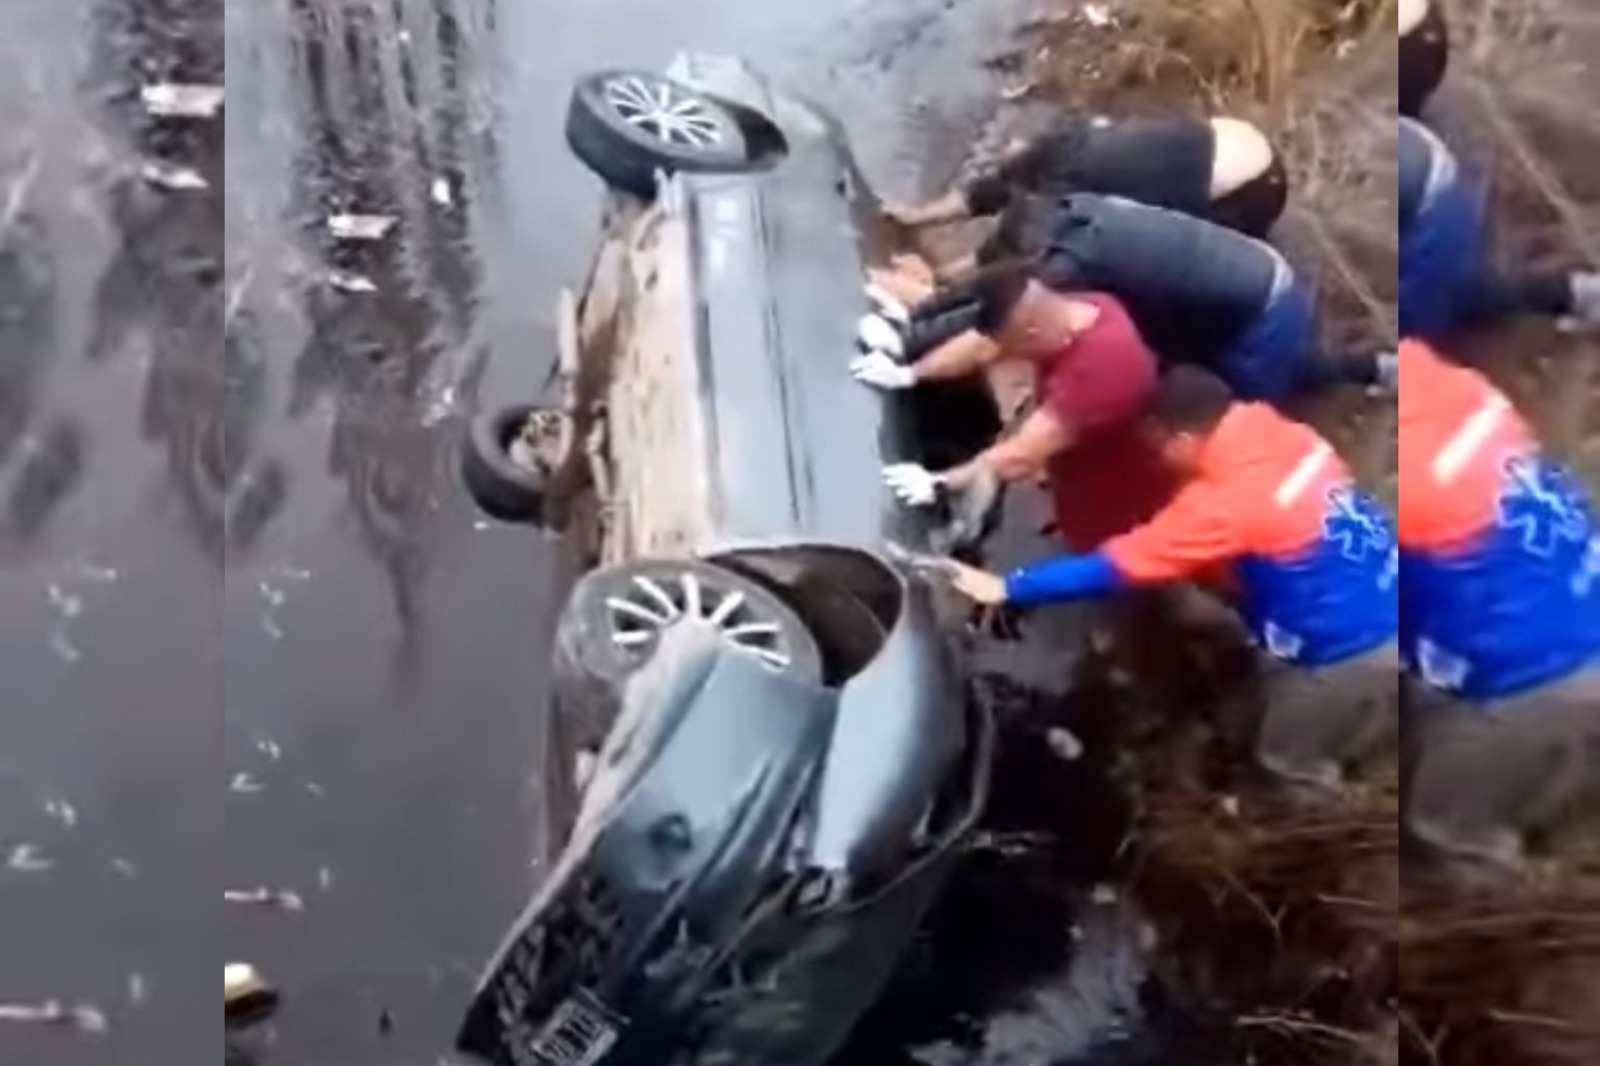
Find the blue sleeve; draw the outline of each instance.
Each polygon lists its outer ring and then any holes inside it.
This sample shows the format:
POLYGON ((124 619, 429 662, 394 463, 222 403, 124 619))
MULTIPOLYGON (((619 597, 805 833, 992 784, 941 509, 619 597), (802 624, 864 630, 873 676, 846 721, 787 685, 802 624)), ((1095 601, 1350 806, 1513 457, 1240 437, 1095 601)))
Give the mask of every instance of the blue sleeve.
POLYGON ((1065 555, 1015 571, 1006 578, 1007 603, 1022 608, 1102 596, 1127 587, 1128 583, 1103 551, 1087 555, 1065 555))

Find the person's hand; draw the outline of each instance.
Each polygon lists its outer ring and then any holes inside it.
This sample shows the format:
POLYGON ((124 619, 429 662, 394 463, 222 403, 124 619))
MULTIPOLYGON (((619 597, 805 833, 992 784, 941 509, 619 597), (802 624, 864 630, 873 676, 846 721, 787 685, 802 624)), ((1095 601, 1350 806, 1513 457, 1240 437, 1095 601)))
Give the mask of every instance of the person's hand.
POLYGON ((885 391, 898 391, 915 387, 918 381, 912 368, 895 361, 881 351, 875 351, 857 358, 850 364, 851 375, 859 382, 885 391))
POLYGON ((875 282, 870 281, 865 287, 865 293, 876 309, 877 314, 902 331, 910 325, 911 317, 907 306, 892 293, 875 282))
POLYGON ((952 559, 945 563, 945 572, 955 589, 979 606, 988 607, 998 607, 1004 605, 1008 598, 1006 582, 1002 576, 964 564, 952 559))
POLYGON ((932 473, 918 463, 903 463, 886 466, 883 472, 884 482, 902 503, 914 507, 930 507, 938 501, 945 479, 942 475, 932 473))
POLYGON ((936 292, 936 281, 930 271, 910 271, 895 264, 891 269, 869 268, 866 274, 869 284, 878 288, 906 307, 914 307, 931 297, 936 292))
POLYGON ((867 353, 882 352, 894 359, 903 358, 905 351, 905 337, 901 330, 882 316, 870 313, 862 317, 858 325, 858 345, 862 351, 867 353))

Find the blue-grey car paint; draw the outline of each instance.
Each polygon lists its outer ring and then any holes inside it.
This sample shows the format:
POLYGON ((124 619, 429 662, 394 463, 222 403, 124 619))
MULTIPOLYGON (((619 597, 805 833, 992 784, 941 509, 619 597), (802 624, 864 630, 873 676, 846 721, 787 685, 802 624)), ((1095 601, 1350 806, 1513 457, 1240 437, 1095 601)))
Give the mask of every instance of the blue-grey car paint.
POLYGON ((926 549, 929 523, 898 505, 882 485, 881 466, 910 456, 906 422, 893 399, 855 383, 848 374, 857 320, 869 307, 861 286, 864 220, 873 209, 832 119, 772 90, 740 64, 689 59, 673 66, 676 79, 769 115, 787 138, 787 156, 755 175, 681 175, 663 202, 688 213, 692 262, 682 264, 696 300, 699 386, 707 424, 705 464, 713 494, 713 560, 759 560, 822 547, 866 553, 898 584, 901 606, 876 657, 837 690, 771 689, 759 699, 760 677, 744 677, 745 698, 726 698, 737 671, 713 665, 699 683, 684 680, 696 655, 684 655, 631 685, 627 698, 664 700, 646 710, 654 740, 624 787, 597 777, 563 861, 511 933, 486 977, 462 1036, 462 1046, 498 1063, 527 1063, 529 973, 540 920, 580 870, 602 870, 621 894, 629 947, 589 989, 628 1018, 623 1033, 596 1064, 818 1066, 834 1052, 888 975, 975 822, 986 794, 991 723, 965 708, 958 672, 923 581, 890 561, 890 544, 926 549), (757 946, 788 952, 780 979, 731 997, 701 995, 728 955, 757 946), (848 894, 808 911, 794 895, 806 876, 819 871, 835 875, 848 894), (770 820, 796 807, 794 789, 802 780, 814 789, 806 831, 790 834, 770 820), (639 965, 648 954, 658 966, 676 937, 686 948, 672 957, 676 984, 652 990, 639 965), (961 800, 927 840, 918 838, 941 789, 961 800), (671 1049, 671 1027, 695 1012, 698 1050, 671 1049), (651 829, 668 823, 682 853, 665 856, 651 829), (752 887, 776 893, 752 911, 752 887), (800 845, 800 854, 774 855, 779 840, 800 845), (792 874, 782 889, 754 875, 792 874), (729 919, 748 925, 729 939, 729 919))

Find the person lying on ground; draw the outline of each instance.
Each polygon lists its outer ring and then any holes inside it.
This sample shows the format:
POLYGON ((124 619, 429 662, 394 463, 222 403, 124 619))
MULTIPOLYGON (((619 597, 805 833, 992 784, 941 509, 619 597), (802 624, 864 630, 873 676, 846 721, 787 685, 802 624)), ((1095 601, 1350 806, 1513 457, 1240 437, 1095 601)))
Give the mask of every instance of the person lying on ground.
POLYGON ((1193 579, 1221 568, 1231 570, 1249 631, 1265 657, 1254 754, 1270 772, 1297 783, 1336 788, 1347 766, 1392 735, 1399 677, 1397 552, 1393 529, 1377 503, 1358 489, 1336 451, 1310 427, 1287 419, 1266 405, 1238 402, 1222 380, 1197 367, 1176 367, 1164 378, 1148 427, 1166 460, 1186 482, 1173 501, 1148 522, 1087 552, 1062 556, 1000 576, 953 562, 947 565, 958 590, 981 605, 1024 608, 1097 598, 1193 579))
MULTIPOLYGON (((1125 305, 1145 338, 1168 362, 1196 363, 1220 375, 1242 398, 1280 402, 1297 393, 1338 384, 1388 385, 1387 364, 1377 351, 1330 355, 1321 350, 1315 290, 1273 246, 1199 219, 1123 199, 1084 194, 1056 200, 1035 199, 1008 219, 984 258, 1014 256, 940 292, 912 308, 903 346, 907 357, 918 362, 922 353, 953 343, 967 345, 979 277, 986 271, 1031 269, 1042 282, 1059 291, 1101 291, 1115 296, 1125 305)), ((882 361, 869 357, 857 364, 857 375, 870 382, 882 361)))
POLYGON ((1157 361, 1119 301, 1098 293, 1055 293, 1019 270, 989 274, 978 287, 979 310, 971 333, 911 367, 885 360, 885 372, 869 378, 877 388, 906 389, 929 383, 955 380, 1012 363, 1032 367, 1038 406, 1015 431, 965 463, 937 473, 907 462, 887 467, 884 477, 901 501, 918 506, 933 505, 941 495, 965 493, 989 479, 1012 482, 1048 475, 1061 534, 1071 543, 1093 543, 1134 526, 1166 502, 1175 486, 1136 424, 1156 393, 1157 361))
POLYGON ((1447 24, 1438 5, 1430 0, 1398 0, 1399 60, 1399 111, 1401 115, 1415 117, 1419 115, 1444 79, 1449 64, 1450 42, 1447 24))
POLYGON ((1238 118, 1177 116, 1120 119, 1075 117, 1054 131, 1033 140, 1014 142, 997 166, 970 183, 922 206, 888 209, 889 216, 912 228, 1001 213, 1019 192, 1057 196, 1080 192, 1117 195, 1208 219, 1253 235, 1266 236, 1283 212, 1289 194, 1285 167, 1269 139, 1255 126, 1238 118))
POLYGON ((1561 810, 1600 787, 1600 533, 1582 483, 1545 456, 1534 434, 1507 397, 1478 372, 1454 365, 1422 341, 1406 341, 1400 351, 1399 446, 1401 489, 1399 512, 1404 659, 1411 673, 1436 694, 1406 727, 1416 757, 1407 795, 1405 822, 1414 836, 1448 853, 1510 865, 1522 854, 1525 833, 1546 827, 1561 810))
POLYGON ((1502 273, 1490 262, 1488 196, 1485 182, 1470 174, 1439 136, 1419 121, 1399 119, 1399 315, 1402 336, 1437 339, 1453 331, 1520 315, 1535 315, 1600 324, 1600 274, 1567 270, 1502 273))

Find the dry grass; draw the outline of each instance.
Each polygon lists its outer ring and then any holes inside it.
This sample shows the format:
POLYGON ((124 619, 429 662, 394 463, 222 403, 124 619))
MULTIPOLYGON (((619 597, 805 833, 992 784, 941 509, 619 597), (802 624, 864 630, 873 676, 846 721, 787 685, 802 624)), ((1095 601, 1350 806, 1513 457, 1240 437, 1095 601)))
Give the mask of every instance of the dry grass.
MULTIPOLYGON (((1217 768, 1211 745, 1192 736, 1135 742, 1126 774, 1139 816, 1129 850, 1141 894, 1165 920, 1167 985, 1202 1007, 1233 1013, 1240 1062, 1346 1064, 1367 1062, 1462 1066, 1575 1066, 1600 1062, 1600 867, 1569 848, 1520 888, 1466 895, 1411 877, 1402 896, 1397 781, 1386 773, 1336 810, 1311 813, 1248 797, 1220 800, 1238 768, 1217 768)), ((1397 241, 1394 229, 1395 0, 1120 0, 1115 27, 1088 26, 1078 4, 1040 26, 1031 77, 1040 89, 1064 103, 1122 112, 1170 102, 1251 116, 1278 134, 1290 161, 1296 196, 1278 236, 1296 261, 1318 272, 1332 329, 1341 341, 1393 340, 1397 241)), ((1534 264, 1600 259, 1600 114, 1600 66, 1583 60, 1600 52, 1600 8, 1575 0, 1457 0, 1449 5, 1457 56, 1434 116, 1469 157, 1495 174, 1508 253, 1534 264)), ((1554 443, 1600 475, 1600 373, 1586 346, 1535 328, 1487 337, 1502 377, 1554 443)), ((1395 492, 1392 409, 1357 403, 1321 412, 1318 419, 1369 480, 1395 492)))

